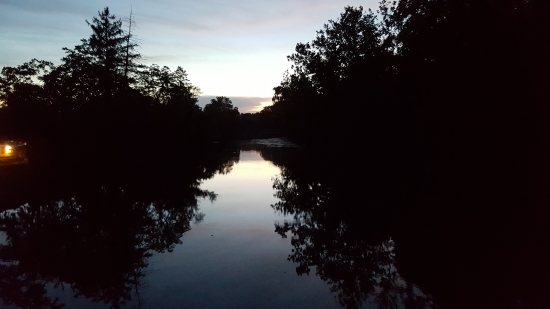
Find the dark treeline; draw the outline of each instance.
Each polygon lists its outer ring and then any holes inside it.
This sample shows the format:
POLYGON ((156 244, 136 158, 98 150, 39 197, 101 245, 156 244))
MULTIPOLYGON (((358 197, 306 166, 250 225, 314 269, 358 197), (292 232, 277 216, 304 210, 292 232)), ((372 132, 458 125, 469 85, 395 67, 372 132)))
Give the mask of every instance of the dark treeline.
POLYGON ((356 138, 379 144, 390 138, 415 143, 436 143, 442 140, 454 142, 468 141, 497 142, 504 138, 515 142, 536 136, 543 117, 545 93, 542 86, 548 82, 548 62, 545 56, 549 49, 548 4, 544 1, 530 1, 520 0, 504 1, 405 0, 397 2, 382 1, 377 12, 365 11, 361 8, 347 7, 336 21, 329 21, 311 42, 297 44, 295 53, 287 57, 293 67, 275 89, 273 104, 261 111, 288 135, 307 143, 336 143, 356 138), (531 123, 530 132, 524 126, 531 123))
POLYGON ((438 198, 459 197, 464 190, 475 190, 481 197, 504 192, 521 204, 528 198, 530 204, 547 184, 548 159, 548 94, 544 87, 550 80, 550 63, 547 56, 550 49, 550 6, 547 1, 512 0, 508 1, 402 0, 398 2, 382 1, 378 12, 365 11, 361 8, 347 7, 336 21, 329 21, 311 42, 297 44, 295 52, 288 57, 293 67, 275 89, 273 104, 260 113, 286 135, 304 143, 333 150, 330 156, 338 159, 342 145, 363 144, 365 149, 357 153, 365 163, 360 167, 368 170, 370 182, 381 188, 398 185, 402 187, 401 193, 430 196, 432 204, 438 198))
POLYGON ((548 93, 545 89, 550 80, 550 4, 546 1, 504 1, 405 0, 397 2, 382 1, 378 13, 348 6, 337 21, 330 21, 311 42, 297 44, 295 53, 288 57, 293 66, 276 89, 272 105, 260 112, 288 136, 311 146, 314 150, 309 159, 288 167, 274 186, 283 202, 273 206, 297 215, 296 224, 276 228, 282 232, 294 232, 297 249, 289 258, 304 265, 306 270, 312 266, 340 291, 349 287, 340 284, 366 281, 365 287, 351 290, 360 292, 343 298, 352 308, 372 287, 368 282, 372 277, 343 279, 336 273, 329 273, 327 267, 335 267, 344 272, 352 268, 332 257, 349 255, 352 248, 339 247, 345 240, 328 243, 322 235, 346 238, 346 244, 381 245, 388 234, 395 240, 396 264, 400 274, 432 295, 435 303, 445 308, 535 308, 548 306, 547 292, 549 268, 542 262, 547 256, 549 234, 544 222, 549 218, 547 199, 549 180, 549 127, 548 93), (304 161, 314 165, 311 174, 300 173, 304 161))
POLYGON ((420 276, 423 285, 448 307, 475 306, 467 299, 477 299, 476 307, 547 307, 546 291, 534 282, 547 282, 549 269, 540 265, 539 257, 546 256, 548 232, 543 223, 549 216, 547 197, 550 171, 548 142, 550 129, 547 85, 550 81, 550 3, 546 1, 504 1, 405 0, 397 2, 383 1, 377 13, 348 6, 337 21, 330 21, 311 42, 298 44, 294 53, 288 57, 294 67, 275 90, 273 105, 261 111, 273 120, 276 126, 295 139, 324 150, 315 152, 320 165, 332 168, 333 186, 361 190, 350 216, 384 229, 387 216, 395 216, 404 222, 399 236, 407 241, 397 242, 396 250, 403 258, 401 272, 420 276), (359 216, 358 209, 368 212, 368 216, 359 216), (476 275, 479 281, 469 282, 476 275), (342 179, 356 179, 347 183, 342 179))
POLYGON ((118 308, 139 296, 149 257, 156 252, 171 251, 190 227, 192 222, 201 221, 203 216, 198 209, 199 200, 206 198, 215 199, 215 193, 200 189, 200 183, 218 173, 227 173, 238 160, 238 152, 211 143, 233 138, 238 111, 227 97, 217 97, 202 109, 196 104, 200 90, 190 82, 185 71, 179 66, 175 71, 156 65, 141 65, 131 21, 126 32, 121 21, 106 8, 88 23, 92 30, 92 35, 73 48, 64 48, 65 56, 59 65, 35 59, 16 67, 3 67, 0 76, 0 138, 27 141, 29 165, 1 166, 0 189, 0 227, 6 238, 0 249, 0 296, 3 304, 27 308, 62 308, 64 302, 50 295, 52 286, 62 289, 70 288, 69 293, 118 308))
POLYGON ((0 77, 0 138, 26 141, 42 160, 49 154, 52 158, 106 158, 113 161, 118 157, 126 159, 145 155, 149 157, 155 154, 180 154, 188 148, 214 141, 233 138, 237 131, 236 123, 239 113, 228 98, 220 97, 213 100, 202 110, 197 104, 200 90, 189 81, 186 71, 179 67, 175 70, 153 64, 148 66, 142 64, 137 42, 134 36, 132 18, 127 26, 106 8, 88 23, 92 31, 92 35, 73 48, 63 48, 65 54, 59 65, 36 59, 15 67, 3 67, 0 77))
POLYGON ((370 208, 396 207, 400 209, 439 209, 462 216, 473 215, 488 219, 509 209, 543 207, 549 182, 549 124, 548 96, 544 85, 550 81, 550 62, 546 56, 550 50, 550 5, 545 1, 497 1, 412 0, 395 2, 382 1, 377 13, 348 6, 336 21, 329 21, 311 42, 297 44, 295 52, 288 57, 293 67, 275 89, 272 106, 267 107, 258 115, 266 125, 272 125, 287 136, 318 149, 324 165, 338 164, 337 169, 365 175, 360 181, 367 194, 370 208), (356 158, 352 159, 341 149, 354 148, 356 158))

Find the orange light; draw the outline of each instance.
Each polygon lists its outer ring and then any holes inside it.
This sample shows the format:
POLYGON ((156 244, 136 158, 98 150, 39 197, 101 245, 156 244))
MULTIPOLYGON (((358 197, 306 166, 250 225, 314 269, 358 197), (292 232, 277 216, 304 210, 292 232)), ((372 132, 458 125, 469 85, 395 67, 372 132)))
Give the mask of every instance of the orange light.
POLYGON ((12 152, 12 147, 8 145, 6 145, 5 148, 5 153, 7 154, 11 154, 12 152))

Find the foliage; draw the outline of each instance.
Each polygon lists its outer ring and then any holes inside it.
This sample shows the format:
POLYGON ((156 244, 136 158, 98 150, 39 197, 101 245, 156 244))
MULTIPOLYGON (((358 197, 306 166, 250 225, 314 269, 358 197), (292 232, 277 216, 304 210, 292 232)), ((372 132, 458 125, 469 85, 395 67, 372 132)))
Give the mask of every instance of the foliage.
MULTIPOLYGON (((550 80, 550 63, 547 58, 550 51, 550 3, 546 1, 513 0, 509 1, 402 0, 393 2, 382 1, 378 14, 364 13, 361 8, 346 8, 339 19, 326 25, 310 43, 299 43, 289 59, 293 66, 276 89, 272 105, 262 110, 289 136, 320 149, 333 149, 327 156, 327 164, 343 171, 364 171, 357 182, 364 184, 363 191, 379 192, 380 197, 367 208, 392 206, 387 200, 399 196, 397 210, 421 218, 427 213, 436 213, 426 221, 438 228, 425 228, 425 234, 442 242, 426 241, 423 248, 416 247, 423 235, 411 241, 410 252, 418 253, 429 247, 428 256, 442 248, 448 249, 450 259, 463 266, 464 248, 474 243, 478 246, 466 254, 473 261, 479 258, 478 249, 495 239, 506 244, 505 255, 514 256, 524 248, 512 253, 507 246, 517 240, 508 230, 521 222, 507 213, 540 212, 546 200, 550 132, 547 85, 550 80), (497 235, 479 235, 479 231, 465 231, 463 223, 471 221, 497 235), (468 245, 455 243, 433 232, 453 230, 449 233, 460 240, 468 237, 468 245), (441 218, 452 218, 458 222, 451 227, 441 227, 441 218), (339 151, 354 148, 354 161, 339 151), (490 228, 500 220, 507 222, 497 230, 490 228), (359 44, 364 37, 370 44, 359 44)), ((325 244, 313 242, 318 231, 309 216, 324 216, 323 209, 312 207, 293 225, 281 230, 296 232, 300 249, 293 258, 320 266, 329 255, 321 253, 313 260, 309 251, 325 244)), ((299 181, 287 183, 284 176, 275 181, 281 198, 287 202, 274 207, 297 204, 306 207, 315 201, 314 182, 308 191, 296 194, 299 181)), ((510 280, 493 290, 494 298, 508 305, 542 299, 543 292, 533 292, 532 286, 510 296, 502 293, 502 288, 512 290, 510 280)), ((468 280, 483 267, 490 266, 497 258, 478 262, 476 271, 461 269, 463 286, 471 285, 468 280)), ((455 307, 464 296, 456 290, 446 296, 445 306, 455 307)), ((445 276, 440 274, 429 284, 435 292, 445 276)), ((426 262, 435 274, 450 264, 439 261, 440 270, 426 262)), ((502 273, 506 268, 493 267, 492 274, 502 273)), ((338 227, 331 227, 325 233, 337 233, 338 227)))
POLYGON ((549 138, 547 98, 544 87, 550 79, 550 66, 546 55, 550 50, 549 3, 542 1, 512 1, 404 0, 395 2, 383 1, 377 14, 348 6, 336 21, 329 21, 311 43, 298 43, 295 52, 288 57, 293 69, 285 75, 280 85, 276 87, 272 105, 263 110, 289 136, 308 144, 335 148, 362 142, 367 150, 361 153, 371 179, 386 179, 408 192, 444 199, 448 195, 461 196, 460 190, 474 190, 484 196, 503 191, 515 194, 514 199, 531 198, 529 192, 534 193, 536 183, 545 176, 540 167, 548 170, 545 158, 550 155, 546 142, 549 138))
POLYGON ((238 121, 239 112, 237 107, 234 107, 231 100, 227 97, 221 96, 211 100, 211 102, 205 105, 204 112, 208 128, 213 137, 218 140, 234 137, 236 132, 238 121))
POLYGON ((280 120, 280 124, 289 134, 306 142, 318 142, 341 139, 343 135, 358 129, 357 124, 360 120, 353 115, 367 116, 379 107, 381 100, 387 100, 384 85, 392 71, 391 62, 393 56, 390 49, 383 44, 385 34, 380 27, 375 14, 362 8, 347 7, 336 21, 330 20, 311 43, 297 43, 294 54, 287 57, 292 63, 292 71, 286 73, 280 85, 274 88, 273 105, 264 110, 272 113, 280 120), (346 104, 346 108, 335 108, 340 104, 346 104))
POLYGON ((143 94, 148 96, 157 104, 166 104, 178 102, 195 105, 198 100, 197 98, 200 94, 200 89, 190 83, 186 71, 179 67, 173 72, 166 66, 162 67, 162 68, 157 65, 153 64, 142 71, 139 77, 138 83, 139 87, 138 88, 143 94))
MULTIPOLYGON (((229 135, 215 136, 207 127, 205 114, 234 118, 238 113, 237 107, 231 107, 231 113, 205 112, 197 105, 200 89, 191 83, 185 70, 181 66, 173 70, 153 64, 146 66, 140 63, 141 56, 133 32, 133 22, 130 15, 128 28, 124 31, 123 22, 106 8, 90 21, 86 21, 92 31, 91 35, 73 48, 63 48, 65 54, 59 65, 35 59, 20 66, 3 68, 0 77, 0 138, 20 139, 32 142, 36 147, 69 147, 73 156, 77 153, 90 155, 100 149, 119 149, 121 154, 134 152, 138 144, 149 143, 158 147, 170 148, 167 143, 162 144, 160 140, 171 140, 174 148, 181 150, 184 144, 206 142, 211 138, 225 138, 229 135)), ((216 131, 236 131, 237 122, 230 120, 216 124, 216 131)))
POLYGON ((382 60, 386 53, 381 43, 381 32, 376 23, 376 16, 370 11, 364 12, 362 7, 356 8, 346 6, 345 10, 337 21, 330 20, 328 24, 324 24, 324 29, 317 32, 317 37, 310 43, 298 43, 294 54, 288 56, 288 60, 292 62, 294 74, 308 79, 314 89, 320 94, 328 94, 342 82, 353 78, 358 74, 365 74, 372 75, 380 72, 370 70, 367 66, 370 62, 376 62, 382 60))
POLYGON ((68 109, 77 109, 88 102, 92 102, 101 99, 105 100, 116 95, 121 92, 126 90, 132 85, 133 81, 128 75, 128 71, 136 71, 140 66, 136 63, 142 56, 135 51, 137 45, 130 40, 130 34, 124 31, 122 27, 122 21, 110 13, 109 9, 105 7, 104 11, 98 12, 98 17, 94 17, 91 22, 86 21, 93 31, 89 39, 82 39, 80 44, 71 49, 63 48, 66 54, 62 59, 62 63, 52 73, 45 77, 47 82, 45 86, 56 101, 69 103, 68 109))
POLYGON ((221 96, 223 97, 217 97, 214 99, 212 99, 210 103, 206 104, 205 108, 204 109, 205 113, 210 114, 222 113, 234 116, 238 115, 238 110, 237 108, 233 106, 232 102, 229 98, 225 97, 221 96))
POLYGON ((272 114, 279 126, 290 135, 309 143, 333 143, 351 136, 380 142, 387 147, 380 139, 394 139, 410 145, 427 141, 431 143, 440 140, 504 139, 519 134, 525 136, 540 135, 543 94, 540 85, 548 80, 548 64, 543 53, 549 50, 548 37, 548 25, 549 5, 541 1, 513 1, 403 0, 394 2, 382 1, 377 14, 348 6, 336 21, 329 21, 310 43, 297 43, 295 52, 287 58, 292 64, 291 71, 286 73, 280 85, 274 88, 273 105, 265 108, 264 112, 272 114), (524 125, 533 120, 537 129, 527 132, 524 125))

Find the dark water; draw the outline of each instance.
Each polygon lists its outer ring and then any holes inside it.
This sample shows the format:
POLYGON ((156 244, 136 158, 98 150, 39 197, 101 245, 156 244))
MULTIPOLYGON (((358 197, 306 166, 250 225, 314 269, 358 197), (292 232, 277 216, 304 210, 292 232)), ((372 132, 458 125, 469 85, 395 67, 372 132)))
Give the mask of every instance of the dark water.
POLYGON ((0 170, 4 211, 1 215, 0 252, 0 298, 4 308, 254 308, 459 308, 464 306, 482 308, 544 308, 550 294, 546 219, 548 213, 542 208, 523 209, 520 216, 514 209, 503 215, 480 213, 474 217, 462 212, 428 208, 404 207, 397 195, 371 185, 363 169, 341 169, 347 162, 331 162, 319 155, 274 140, 221 146, 198 158, 188 158, 184 164, 165 169, 159 164, 154 170, 142 169, 109 174, 93 173, 96 168, 76 173, 41 173, 28 166, 0 170))

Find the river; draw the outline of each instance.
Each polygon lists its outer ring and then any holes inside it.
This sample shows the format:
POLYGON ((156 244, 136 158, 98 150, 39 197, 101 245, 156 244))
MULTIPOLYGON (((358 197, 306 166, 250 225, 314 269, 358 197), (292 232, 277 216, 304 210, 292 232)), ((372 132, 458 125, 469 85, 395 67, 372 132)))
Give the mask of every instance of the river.
MULTIPOLYGON (((1 265, 0 299, 3 308, 376 308, 436 308, 459 302, 455 293, 469 292, 472 299, 488 297, 494 302, 493 292, 478 269, 474 269, 486 291, 478 295, 464 284, 473 278, 460 266, 452 270, 461 261, 472 267, 467 257, 443 254, 450 247, 433 242, 439 238, 422 224, 411 224, 396 214, 399 207, 369 207, 362 211, 367 190, 362 182, 345 180, 348 170, 325 174, 327 170, 302 149, 282 139, 252 141, 233 146, 220 146, 211 156, 180 167, 173 172, 151 173, 108 181, 100 177, 88 177, 81 182, 63 177, 45 182, 34 180, 36 194, 16 208, 8 209, 1 214, 0 251, 1 265)), ((447 238, 455 234, 440 226, 441 237, 447 238)), ((476 253, 476 244, 467 237, 476 253)), ((457 246, 466 240, 457 239, 457 246)))

